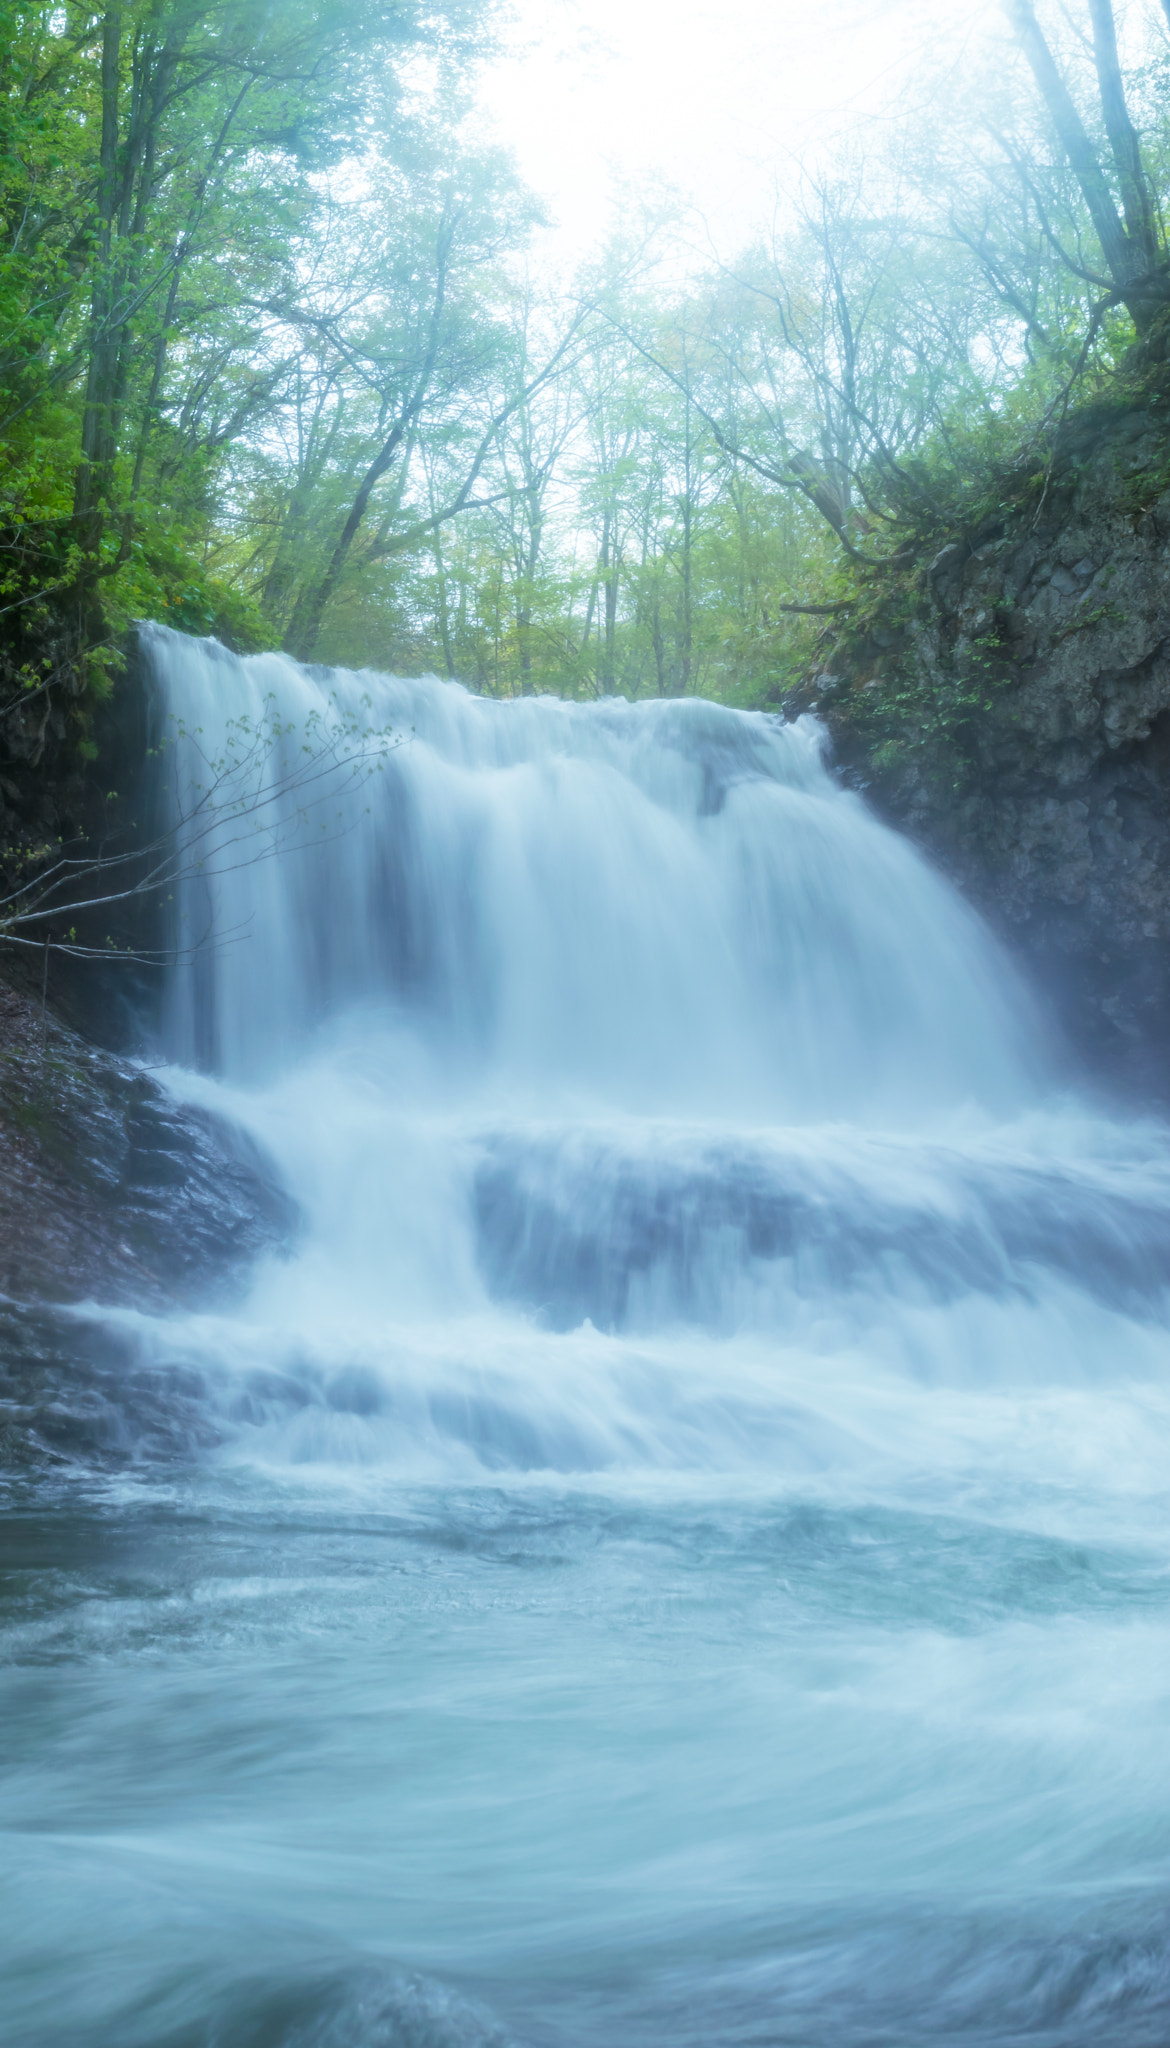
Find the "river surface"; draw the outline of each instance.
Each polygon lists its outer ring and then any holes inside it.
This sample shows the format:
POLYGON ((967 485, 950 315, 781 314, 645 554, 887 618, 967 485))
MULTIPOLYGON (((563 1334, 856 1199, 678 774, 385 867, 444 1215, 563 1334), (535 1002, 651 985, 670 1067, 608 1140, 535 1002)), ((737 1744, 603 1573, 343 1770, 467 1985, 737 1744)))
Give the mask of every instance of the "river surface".
POLYGON ((818 729, 701 704, 484 703, 445 683, 307 673, 274 656, 243 662, 156 630, 161 791, 193 853, 173 907, 178 955, 159 1035, 168 1086, 243 1123, 276 1162, 302 1218, 290 1253, 257 1269, 244 1300, 167 1318, 104 1311, 122 1342, 200 1411, 204 1450, 10 1487, 0 1530, 0 2039, 23 2048, 1154 2048, 1170 2039, 1170 1146, 1162 1125, 1121 1119, 1073 1088, 1039 1006, 953 891, 823 769, 818 729))

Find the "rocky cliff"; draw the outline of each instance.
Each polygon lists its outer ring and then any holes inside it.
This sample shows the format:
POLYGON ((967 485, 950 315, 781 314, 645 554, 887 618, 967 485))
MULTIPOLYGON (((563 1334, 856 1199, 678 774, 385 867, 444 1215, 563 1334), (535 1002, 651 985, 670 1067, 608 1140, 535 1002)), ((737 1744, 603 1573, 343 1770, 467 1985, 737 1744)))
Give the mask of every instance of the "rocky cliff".
POLYGON ((891 819, 919 839, 985 912, 1056 1003, 1071 1042, 1088 1068, 1144 1095, 1170 1093, 1170 404, 1149 376, 1140 393, 1085 409, 1064 428, 1043 470, 1011 481, 1003 503, 971 528, 956 522, 912 568, 866 580, 791 708, 815 707, 829 725, 841 767, 891 819))

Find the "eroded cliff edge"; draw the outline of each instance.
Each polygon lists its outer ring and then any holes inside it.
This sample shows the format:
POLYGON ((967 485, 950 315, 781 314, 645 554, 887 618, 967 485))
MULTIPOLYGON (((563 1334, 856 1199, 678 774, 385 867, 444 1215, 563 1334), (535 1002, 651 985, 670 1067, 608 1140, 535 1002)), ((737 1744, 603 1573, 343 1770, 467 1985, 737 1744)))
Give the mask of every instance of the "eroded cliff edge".
POLYGON ((1001 481, 1002 500, 974 518, 923 530, 913 559, 883 572, 861 572, 805 683, 783 699, 789 711, 814 707, 829 727, 838 763, 890 820, 913 835, 974 900, 1054 1002, 1074 1050, 1089 1072, 1147 1098, 1170 1096, 1170 398, 1163 338, 1139 363, 1130 386, 1066 421, 1044 462, 1029 450, 1001 481))

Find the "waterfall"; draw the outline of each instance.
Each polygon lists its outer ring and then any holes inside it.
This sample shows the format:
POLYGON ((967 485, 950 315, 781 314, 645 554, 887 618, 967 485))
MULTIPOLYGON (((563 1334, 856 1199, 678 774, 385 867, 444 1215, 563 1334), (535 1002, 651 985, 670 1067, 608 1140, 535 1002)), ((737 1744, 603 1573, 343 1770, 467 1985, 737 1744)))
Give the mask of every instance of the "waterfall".
POLYGON ((229 1405, 260 1371, 284 1375, 256 1410, 273 1455, 422 1461, 420 1469, 762 1466, 821 1454, 827 1427, 848 1452, 855 1419, 826 1388, 844 1374, 856 1408, 901 1406, 916 1383, 1100 1373, 1120 1312, 1154 1313, 1170 1277, 1165 1150, 1059 1099, 1056 1058, 1033 1000, 986 929, 941 876, 828 773, 817 724, 689 702, 483 701, 454 683, 305 670, 277 655, 244 661, 157 628, 149 640, 165 773, 177 817, 218 773, 212 816, 177 894, 165 1035, 182 1082, 241 1115, 279 1161, 305 1222, 293 1259, 262 1271, 245 1311, 215 1338, 229 1405))
POLYGON ((177 973, 171 1004, 171 1047, 234 1078, 272 1072, 323 1019, 364 1000, 441 1052, 444 1087, 479 1086, 555 1109, 568 1095, 599 1108, 740 1117, 756 1125, 827 1118, 898 1124, 968 1105, 1017 1107, 1035 1090, 1037 1021, 987 932, 936 874, 827 774, 816 722, 734 712, 701 700, 577 705, 549 697, 497 703, 438 680, 308 672, 277 656, 238 663, 214 647, 156 631, 150 640, 176 801, 205 783, 209 763, 232 759, 232 732, 279 732, 269 751, 270 806, 237 827, 230 775, 221 802, 230 846, 184 889, 177 943, 201 949, 177 973), (388 751, 350 752, 318 786, 291 783, 307 732, 322 755, 328 733, 384 735, 388 751))
POLYGON ((293 1263, 261 1276, 246 1317, 220 1345, 253 1371, 259 1351, 317 1391, 290 1422, 300 1444, 337 1454, 339 1402, 363 1457, 404 1450, 556 1468, 772 1458, 795 1443, 792 1372, 806 1402, 808 1334, 852 1366, 857 1350, 931 1376, 1011 1374, 1013 1360, 1079 1356, 1101 1336, 1074 1306, 1152 1304, 1168 1280, 1165 1157, 1056 1101, 1053 1056, 1032 1000, 985 927, 929 865, 829 775, 819 725, 692 702, 489 702, 450 682, 307 672, 275 654, 241 663, 211 645, 156 631, 150 642, 171 800, 180 814, 220 764, 213 827, 177 894, 166 1032, 174 1060, 205 1063, 280 1160, 306 1221, 293 1263), (634 1394, 622 1334, 659 1346, 656 1368, 634 1394), (663 1375, 714 1414, 682 1424, 663 1375), (719 1365, 685 1351, 687 1331, 720 1335, 719 1365), (777 1342, 769 1400, 752 1343, 777 1342), (549 1338, 560 1333, 575 1359, 549 1375, 549 1338))
POLYGON ((0 1665, 5 1928, 20 1967, 0 1970, 0 2005, 28 2048, 261 2048, 874 2048, 1151 2048, 1170 2037, 1170 1808, 1164 1756, 1170 1637, 1170 1145, 1161 1124, 1112 1113, 1073 1087, 1038 1000, 961 897, 826 769, 818 726, 694 702, 486 702, 447 682, 306 671, 275 655, 243 661, 158 628, 147 633, 161 780, 181 863, 157 1053, 172 1092, 239 1121, 275 1162, 301 1218, 293 1243, 256 1266, 242 1299, 154 1317, 106 1310, 135 1372, 199 1408, 201 1448, 188 1467, 136 1467, 28 1510, 3 1584, 10 1662, 0 1665))

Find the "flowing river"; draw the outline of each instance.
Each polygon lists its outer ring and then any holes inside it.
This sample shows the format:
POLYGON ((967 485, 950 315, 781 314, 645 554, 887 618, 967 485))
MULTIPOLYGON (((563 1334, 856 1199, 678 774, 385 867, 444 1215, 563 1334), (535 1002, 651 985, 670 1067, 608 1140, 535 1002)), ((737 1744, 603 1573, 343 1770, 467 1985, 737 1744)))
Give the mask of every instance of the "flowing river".
POLYGON ((186 815, 218 775, 216 828, 179 890, 162 1048, 169 1088, 242 1122, 277 1164, 302 1219, 290 1254, 256 1270, 244 1301, 163 1319, 109 1310, 125 1341, 199 1400, 213 1447, 175 1464, 48 1482, 8 1518, 0 1675, 0 2037, 20 2048, 542 2048, 1163 2048, 1170 2035, 1170 1146, 1160 1124, 1123 1119, 1073 1088, 1035 1001, 954 891, 825 771, 816 727, 689 702, 484 702, 447 683, 311 672, 152 632, 166 799, 186 815), (354 735, 392 727, 388 754, 354 735))

